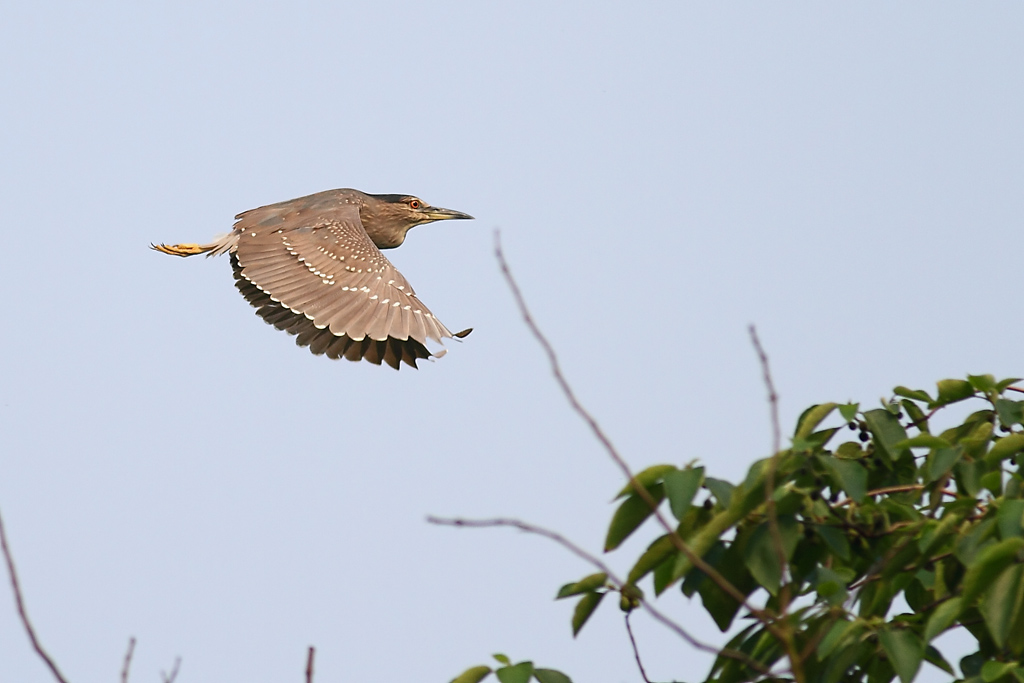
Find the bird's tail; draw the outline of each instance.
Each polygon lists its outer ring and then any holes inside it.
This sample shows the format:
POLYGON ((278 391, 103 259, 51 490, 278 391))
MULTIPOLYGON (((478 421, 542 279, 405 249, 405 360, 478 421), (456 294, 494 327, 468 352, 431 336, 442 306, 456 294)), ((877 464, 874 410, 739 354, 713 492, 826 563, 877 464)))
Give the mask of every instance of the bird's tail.
POLYGON ((162 253, 182 257, 186 257, 199 254, 205 254, 209 256, 219 255, 229 251, 233 251, 239 238, 238 233, 232 232, 218 238, 209 244, 201 245, 193 243, 174 244, 170 245, 162 243, 149 245, 151 248, 162 253))

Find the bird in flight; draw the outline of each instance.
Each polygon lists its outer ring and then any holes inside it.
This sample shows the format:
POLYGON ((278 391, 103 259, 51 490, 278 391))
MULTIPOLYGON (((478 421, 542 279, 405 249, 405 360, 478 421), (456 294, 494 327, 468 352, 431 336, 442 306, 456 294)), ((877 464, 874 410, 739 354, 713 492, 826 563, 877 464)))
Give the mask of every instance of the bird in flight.
POLYGON ((441 344, 444 338, 465 337, 472 328, 454 334, 422 304, 409 283, 380 251, 401 246, 409 230, 418 225, 447 219, 473 219, 469 214, 431 206, 415 196, 392 194, 369 194, 351 189, 334 189, 238 213, 231 232, 207 244, 152 244, 151 248, 166 254, 180 256, 229 254, 237 288, 264 321, 297 337, 296 343, 317 355, 389 365, 397 370, 402 362, 416 368, 416 360, 442 356, 444 349, 432 353, 426 346, 428 339, 441 344))

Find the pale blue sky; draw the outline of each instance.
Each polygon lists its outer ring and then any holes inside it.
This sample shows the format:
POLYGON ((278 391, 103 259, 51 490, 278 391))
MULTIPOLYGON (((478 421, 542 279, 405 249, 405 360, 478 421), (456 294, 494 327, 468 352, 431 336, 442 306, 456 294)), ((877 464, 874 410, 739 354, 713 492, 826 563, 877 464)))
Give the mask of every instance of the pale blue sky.
MULTIPOLYGON (((639 681, 617 608, 600 611, 575 642, 568 626, 572 605, 551 600, 558 586, 592 570, 550 543, 506 531, 461 531, 427 526, 424 515, 515 516, 552 527, 597 552, 621 479, 552 384, 543 356, 518 318, 491 252, 495 227, 536 317, 561 353, 568 378, 634 467, 701 458, 711 475, 735 479, 771 446, 764 392, 745 326, 755 322, 771 356, 786 428, 810 402, 876 399, 898 383, 915 386, 973 371, 1021 376, 1020 258, 1024 207, 1024 7, 1016 3, 354 3, 12 3, 0 12, 0 173, 7 245, 0 253, 0 288, 8 295, 0 359, 0 503, 38 633, 72 681, 116 680, 129 635, 138 638, 132 682, 153 681, 181 655, 180 682, 301 680, 306 646, 318 647, 316 681, 444 681, 497 650, 570 672, 576 681, 639 681), (450 329, 477 328, 444 358, 415 372, 316 358, 261 322, 234 289, 227 259, 172 259, 147 250, 151 241, 204 241, 228 229, 238 211, 334 187, 415 194, 478 219, 419 227, 391 258, 450 329)), ((639 615, 635 623, 652 678, 702 677, 708 661, 639 615)), ((0 589, 0 682, 34 683, 51 680, 25 640, 8 591, 0 589)), ((699 608, 672 592, 661 607, 710 640, 717 635, 699 608)), ((638 540, 608 559, 622 571, 643 545, 638 540)))

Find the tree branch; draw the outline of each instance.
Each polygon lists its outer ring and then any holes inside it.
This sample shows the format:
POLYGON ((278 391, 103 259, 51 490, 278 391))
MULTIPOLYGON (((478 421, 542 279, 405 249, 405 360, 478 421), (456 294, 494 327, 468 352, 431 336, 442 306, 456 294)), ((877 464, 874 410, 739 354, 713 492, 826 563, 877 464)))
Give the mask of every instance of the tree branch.
POLYGON ((746 596, 691 548, 681 537, 660 511, 658 502, 654 500, 649 491, 636 480, 630 468, 592 415, 582 406, 563 374, 556 354, 552 346, 535 322, 505 259, 500 240, 500 232, 495 230, 495 253, 502 273, 512 293, 524 321, 547 355, 556 382, 574 410, 585 422, 611 458, 629 481, 634 491, 650 508, 654 517, 665 531, 673 545, 695 567, 701 571, 727 594, 744 607, 774 635, 781 638, 781 634, 770 616, 763 610, 753 607, 748 601, 746 596))
POLYGON ((631 612, 625 612, 625 624, 637 665, 643 680, 646 683, 652 683, 647 675, 640 656, 635 638, 630 623, 631 612))
POLYGON ((130 665, 136 643, 136 639, 132 636, 129 641, 127 652, 126 652, 121 673, 121 683, 128 683, 130 665))
MULTIPOLYGON (((768 519, 768 526, 780 571, 779 614, 785 623, 791 598, 789 588, 789 567, 779 523, 774 495, 776 475, 781 453, 781 430, 778 406, 778 395, 772 378, 768 357, 760 341, 755 327, 752 323, 748 329, 754 347, 761 365, 765 385, 768 392, 773 437, 772 452, 765 480, 765 503, 768 519)), ((791 670, 797 682, 802 683, 804 677, 803 666, 803 657, 795 643, 791 627, 787 625, 772 632, 781 642, 790 660, 791 670)))
POLYGON ((163 680, 163 683, 174 683, 179 671, 181 662, 181 658, 177 657, 175 661, 170 674, 166 674, 161 670, 161 676, 163 680))
MULTIPOLYGON (((475 528, 490 527, 509 527, 545 537, 557 543, 604 573, 612 584, 620 591, 626 584, 601 560, 583 549, 557 532, 515 519, 503 518, 476 520, 457 518, 442 518, 428 515, 427 523, 446 526, 475 528)), ((640 603, 651 616, 677 634, 694 648, 713 654, 735 659, 763 674, 769 673, 768 669, 743 653, 727 649, 720 649, 697 640, 678 624, 653 607, 645 598, 639 597, 640 603)))
POLYGON ((308 655, 305 675, 306 673, 306 683, 312 683, 313 679, 314 664, 315 648, 311 645, 308 649, 308 655))
POLYGON ((68 683, 55 663, 41 645, 31 624, 28 617, 13 560, 8 544, 2 518, 0 518, 0 544, 7 566, 18 612, 24 628, 35 651, 42 660, 46 663, 56 680, 62 683, 68 683))

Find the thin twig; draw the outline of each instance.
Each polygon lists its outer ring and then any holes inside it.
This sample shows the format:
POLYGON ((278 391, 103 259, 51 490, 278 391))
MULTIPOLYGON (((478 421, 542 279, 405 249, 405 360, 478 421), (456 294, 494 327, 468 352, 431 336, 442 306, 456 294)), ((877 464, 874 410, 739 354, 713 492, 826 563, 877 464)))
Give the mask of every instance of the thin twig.
POLYGON ((780 530, 774 497, 776 476, 781 446, 781 431, 778 407, 778 395, 771 375, 768 357, 759 339, 755 326, 751 324, 748 328, 752 343, 758 356, 762 369, 764 380, 768 393, 773 434, 772 453, 765 481, 766 508, 769 524, 769 529, 780 570, 780 581, 784 586, 780 602, 781 606, 780 613, 785 616, 789 601, 788 588, 788 559, 785 552, 784 542, 780 530))
POLYGON ((635 638, 630 623, 631 612, 625 612, 625 624, 629 638, 637 664, 643 680, 646 683, 652 683, 647 675, 640 656, 635 638))
POLYGON ((306 683, 312 683, 313 679, 314 665, 315 648, 311 645, 308 649, 308 654, 306 670, 306 683))
MULTIPOLYGON (((779 615, 784 621, 787 616, 790 602, 788 561, 779 523, 774 495, 776 475, 781 453, 781 430, 778 405, 778 395, 772 378, 768 357, 760 341, 755 327, 752 323, 748 329, 754 347, 761 365, 765 385, 768 392, 773 437, 772 452, 765 480, 765 502, 768 519, 768 525, 780 572, 779 615)), ((791 629, 787 627, 778 629, 773 634, 785 649, 790 660, 792 673, 798 682, 803 680, 803 658, 794 641, 791 629)))
POLYGON ((768 358, 760 342, 755 325, 750 325, 748 329, 754 347, 759 359, 762 369, 764 382, 769 394, 768 398, 770 407, 773 436, 772 454, 777 453, 781 447, 781 431, 778 404, 778 396, 773 381, 770 370, 768 358))
POLYGON ((131 661, 136 643, 136 639, 131 636, 124 659, 121 675, 121 683, 128 683, 129 671, 131 661))
POLYGON ((7 566, 18 612, 24 628, 35 651, 38 655, 48 666, 56 680, 62 683, 68 683, 61 673, 55 663, 41 645, 32 626, 28 617, 12 556, 8 544, 2 518, 0 518, 0 544, 7 566))
POLYGON ((556 354, 552 346, 535 322, 505 259, 501 245, 499 232, 495 230, 495 254, 501 270, 512 293, 524 321, 547 355, 553 376, 573 409, 587 424, 592 432, 618 467, 629 481, 635 492, 650 508, 655 519, 665 531, 673 545, 695 567, 701 571, 727 594, 761 622, 775 636, 782 637, 771 617, 763 610, 753 607, 742 593, 718 571, 692 550, 679 535, 675 527, 669 523, 659 508, 659 504, 645 487, 638 482, 628 465, 592 415, 582 406, 563 374, 556 354))
MULTIPOLYGON (((433 524, 447 526, 476 528, 489 527, 509 527, 545 537, 557 543, 604 573, 612 584, 621 590, 625 584, 603 561, 583 549, 557 532, 515 519, 503 518, 476 520, 457 518, 442 518, 428 515, 427 522, 433 524)), ((639 602, 655 619, 670 629, 695 648, 710 653, 738 660, 761 673, 767 674, 769 670, 743 653, 727 649, 720 649, 697 640, 678 624, 666 616, 641 597, 639 602)))
POLYGON ((168 675, 161 671, 161 676, 163 680, 163 683, 174 683, 175 680, 178 674, 181 662, 181 658, 177 657, 174 664, 172 669, 170 675, 168 675))
MULTIPOLYGON (((867 497, 896 493, 916 491, 923 491, 927 486, 919 484, 909 484, 907 485, 897 485, 885 487, 868 491, 864 495, 867 497)), ((846 506, 854 502, 851 498, 846 498, 832 505, 835 508, 846 506)), ((950 489, 942 489, 941 493, 955 498, 960 495, 955 491, 950 489)))

